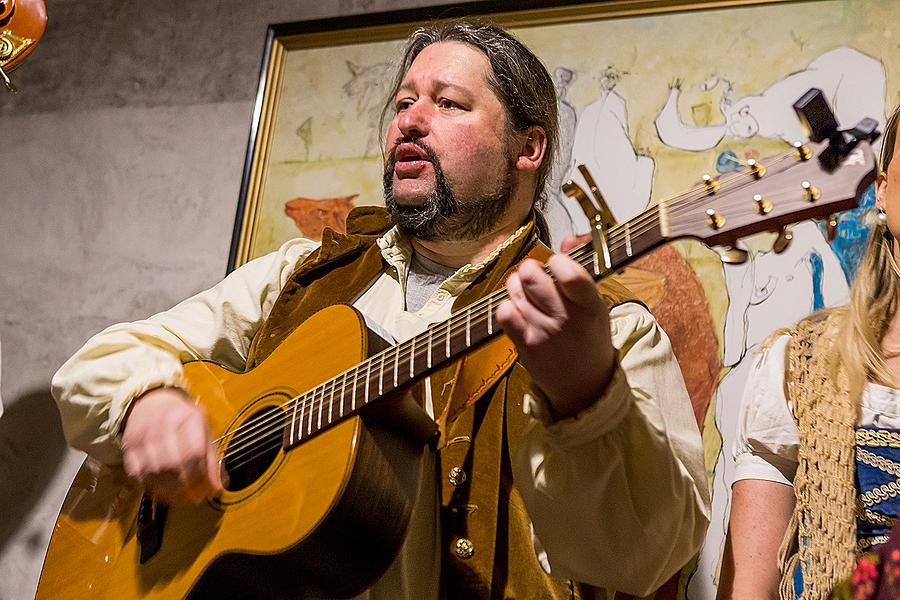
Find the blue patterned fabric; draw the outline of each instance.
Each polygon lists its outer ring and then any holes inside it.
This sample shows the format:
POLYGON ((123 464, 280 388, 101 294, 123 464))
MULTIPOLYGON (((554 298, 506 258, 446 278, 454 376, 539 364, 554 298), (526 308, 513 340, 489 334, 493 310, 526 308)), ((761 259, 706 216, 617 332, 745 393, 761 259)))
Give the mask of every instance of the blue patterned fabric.
POLYGON ((857 443, 856 448, 857 524, 858 549, 863 551, 885 542, 897 516, 900 512, 900 430, 871 427, 857 427, 856 432, 857 443))
MULTIPOLYGON (((855 485, 857 490, 857 548, 861 553, 886 542, 896 517, 900 512, 900 430, 874 427, 856 427, 855 485)), ((797 599, 803 600, 804 584, 802 570, 798 564, 794 570, 793 583, 794 594, 797 599)), ((805 544, 806 540, 800 539, 799 544, 805 544)))

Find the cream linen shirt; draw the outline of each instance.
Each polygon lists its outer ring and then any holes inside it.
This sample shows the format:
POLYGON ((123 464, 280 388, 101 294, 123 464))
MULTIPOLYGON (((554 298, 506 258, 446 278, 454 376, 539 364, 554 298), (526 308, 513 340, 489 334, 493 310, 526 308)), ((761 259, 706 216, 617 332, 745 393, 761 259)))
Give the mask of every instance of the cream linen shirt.
MULTIPOLYGON (((642 596, 656 589, 691 558, 700 546, 709 518, 708 496, 700 437, 681 375, 667 338, 647 310, 633 302, 611 310, 611 331, 620 364, 602 399, 575 417, 553 422, 541 398, 524 397, 524 411, 535 419, 522 438, 518 455, 513 458, 513 474, 533 521, 534 545, 540 563, 553 575, 642 596)), ((148 320, 115 325, 92 337, 55 375, 52 383, 69 443, 108 463, 121 462, 120 428, 129 403, 143 392, 159 386, 183 386, 182 361, 210 359, 243 371, 250 343, 297 264, 317 247, 315 242, 299 239, 286 242, 278 251, 245 264, 215 286, 148 320)), ((394 228, 377 241, 389 267, 353 305, 372 322, 401 342, 449 316, 453 301, 499 253, 499 248, 481 264, 464 266, 441 285, 418 313, 405 312, 405 284, 412 248, 394 228)), ((388 572, 363 596, 370 598, 437 599, 440 569, 438 502, 433 476, 425 476, 405 544, 388 572)))
MULTIPOLYGON (((799 432, 792 414, 792 402, 786 397, 784 380, 787 348, 791 338, 787 335, 781 335, 764 352, 754 358, 754 363, 748 377, 739 412, 737 433, 733 449, 733 456, 736 462, 734 480, 757 479, 792 485, 798 464, 799 432)), ((864 387, 859 424, 865 426, 900 429, 900 391, 870 382, 864 387)))

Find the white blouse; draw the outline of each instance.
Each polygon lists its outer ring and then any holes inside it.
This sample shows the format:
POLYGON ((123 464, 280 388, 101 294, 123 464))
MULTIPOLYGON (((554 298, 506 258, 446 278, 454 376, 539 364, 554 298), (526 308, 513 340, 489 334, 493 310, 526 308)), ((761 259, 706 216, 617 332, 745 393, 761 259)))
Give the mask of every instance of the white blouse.
MULTIPOLYGON (((733 448, 735 462, 734 481, 745 479, 760 479, 791 485, 798 465, 799 433, 792 414, 792 404, 785 391, 786 351, 791 338, 783 334, 768 348, 752 359, 754 363, 749 374, 739 410, 737 434, 733 448)), ((864 387, 859 425, 900 429, 900 390, 870 382, 864 387)))

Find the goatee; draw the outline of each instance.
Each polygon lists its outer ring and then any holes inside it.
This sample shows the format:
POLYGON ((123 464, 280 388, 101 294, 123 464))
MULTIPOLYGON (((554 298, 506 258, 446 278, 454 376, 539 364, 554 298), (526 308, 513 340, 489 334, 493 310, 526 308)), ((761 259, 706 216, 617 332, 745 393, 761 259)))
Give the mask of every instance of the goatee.
POLYGON ((428 241, 473 240, 491 232, 506 212, 512 200, 513 185, 511 164, 506 170, 496 190, 464 202, 458 201, 448 183, 434 150, 417 138, 404 137, 397 140, 390 152, 384 169, 383 182, 385 206, 395 223, 404 234, 428 241), (396 147, 403 143, 413 143, 426 154, 433 167, 435 181, 434 190, 421 205, 414 206, 401 206, 393 196, 393 179, 396 160, 396 147))

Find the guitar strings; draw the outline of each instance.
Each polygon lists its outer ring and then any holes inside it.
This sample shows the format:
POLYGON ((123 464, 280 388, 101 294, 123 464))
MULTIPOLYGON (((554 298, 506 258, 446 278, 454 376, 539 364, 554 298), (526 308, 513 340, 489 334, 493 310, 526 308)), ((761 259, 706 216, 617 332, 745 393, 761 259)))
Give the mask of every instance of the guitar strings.
MULTIPOLYGON (((427 357, 427 349, 408 351, 406 347, 415 348, 414 344, 406 342, 399 347, 395 346, 370 357, 365 361, 310 390, 282 404, 279 408, 286 409, 297 403, 308 424, 308 435, 312 433, 310 425, 317 406, 319 415, 315 430, 319 431, 327 394, 329 403, 333 403, 338 380, 343 378, 342 389, 346 390, 347 376, 355 369, 357 376, 364 365, 369 369, 380 357, 383 365, 386 354, 393 352, 398 354, 390 359, 396 366, 398 361, 408 364, 408 359, 415 363, 416 358, 427 357), (320 399, 315 397, 321 389, 320 399)), ((659 206, 664 206, 670 215, 680 215, 693 209, 691 205, 700 199, 711 196, 704 187, 695 188, 649 208, 627 223, 611 227, 607 235, 607 244, 610 252, 621 248, 626 237, 636 238, 650 230, 659 222, 659 206)), ((260 439, 268 439, 275 430, 271 426, 282 429, 289 416, 281 412, 269 417, 238 427, 228 435, 217 438, 213 443, 221 443, 227 436, 234 440, 240 438, 240 442, 229 448, 225 456, 233 459, 244 449, 253 445, 260 439), (262 435, 249 436, 264 427, 262 435)), ((504 289, 474 303, 456 315, 432 328, 431 335, 440 330, 439 336, 455 336, 466 328, 464 321, 469 320, 468 326, 483 324, 485 309, 491 312, 507 297, 504 289), (469 313, 468 320, 458 317, 469 313)), ((586 268, 594 261, 594 252, 589 243, 571 250, 570 256, 586 268)), ((756 180, 747 178, 747 173, 742 172, 720 178, 718 192, 724 192, 723 188, 736 181, 742 181, 751 186, 756 180)), ((792 151, 767 159, 767 168, 772 168, 792 156, 792 151)), ((364 378, 364 391, 372 384, 364 378)), ((299 440, 303 437, 301 421, 299 440)), ((417 335, 415 339, 421 338, 425 333, 417 335)))

